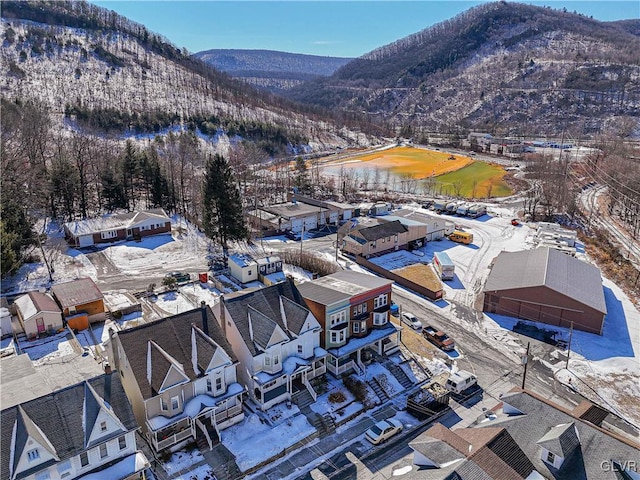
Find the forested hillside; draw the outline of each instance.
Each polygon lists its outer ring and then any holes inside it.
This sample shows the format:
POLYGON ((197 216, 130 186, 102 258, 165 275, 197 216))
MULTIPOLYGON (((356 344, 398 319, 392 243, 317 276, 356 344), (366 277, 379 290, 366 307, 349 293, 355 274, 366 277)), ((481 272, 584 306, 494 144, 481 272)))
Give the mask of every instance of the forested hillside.
MULTIPOLYGON (((364 132, 382 132, 357 116, 294 104, 234 79, 170 44, 166 39, 121 16, 86 2, 2 2, 0 84, 2 133, 0 193, 1 197, 2 274, 15 273, 20 264, 38 254, 39 236, 33 226, 47 216, 61 222, 113 212, 159 207, 182 214, 199 225, 203 215, 203 178, 209 158, 222 153, 221 171, 228 163, 234 181, 228 197, 238 194, 245 207, 256 200, 256 178, 271 172, 274 166, 298 153, 369 144, 372 137, 364 132)), ((266 189, 264 181, 259 184, 263 194, 284 198, 289 169, 283 168, 266 189)))
POLYGON ((206 62, 221 71, 252 84, 275 92, 288 89, 301 84, 304 81, 331 75, 339 68, 353 59, 334 57, 308 55, 266 50, 213 49, 196 53, 194 56, 206 62))
POLYGON ((347 64, 330 77, 307 83, 291 91, 291 98, 330 108, 339 107, 355 111, 365 111, 372 117, 389 119, 396 125, 443 131, 450 131, 462 127, 525 135, 556 135, 568 128, 578 135, 596 133, 618 116, 640 116, 640 39, 638 35, 639 20, 604 23, 574 13, 515 3, 499 2, 477 6, 449 20, 375 50, 347 64))

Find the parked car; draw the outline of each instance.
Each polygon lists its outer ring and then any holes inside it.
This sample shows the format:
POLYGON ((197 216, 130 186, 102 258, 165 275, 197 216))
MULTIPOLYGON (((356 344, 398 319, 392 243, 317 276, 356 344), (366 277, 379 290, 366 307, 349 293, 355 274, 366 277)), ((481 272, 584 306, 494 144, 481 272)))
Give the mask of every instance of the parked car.
POLYGON ((520 225, 519 224, 519 220, 517 218, 513 218, 511 221, 511 225, 516 226, 520 225))
POLYGON ((296 241, 302 240, 301 239, 302 237, 300 233, 291 231, 292 230, 288 230, 285 232, 285 236, 290 239, 296 241))
POLYGON ((423 336, 431 342, 441 349, 445 351, 451 351, 455 349, 455 342, 445 333, 432 326, 426 325, 422 331, 423 336))
POLYGON ((397 419, 389 418, 391 419, 384 420, 377 423, 364 433, 368 441, 376 445, 388 439, 398 433, 402 431, 403 425, 397 419))
POLYGON ((477 385, 477 380, 476 376, 471 373, 466 371, 460 370, 449 377, 445 384, 445 388, 451 392, 455 394, 460 394, 468 390, 477 385))
POLYGON ((401 316, 401 320, 402 322, 407 324, 412 328, 415 330, 421 330, 423 325, 422 324, 420 320, 412 313, 408 312, 403 312, 401 316))
POLYGON ((165 275, 165 277, 169 277, 175 279, 177 283, 185 283, 190 281, 191 279, 190 274, 188 273, 176 271, 177 272, 172 272, 165 275))

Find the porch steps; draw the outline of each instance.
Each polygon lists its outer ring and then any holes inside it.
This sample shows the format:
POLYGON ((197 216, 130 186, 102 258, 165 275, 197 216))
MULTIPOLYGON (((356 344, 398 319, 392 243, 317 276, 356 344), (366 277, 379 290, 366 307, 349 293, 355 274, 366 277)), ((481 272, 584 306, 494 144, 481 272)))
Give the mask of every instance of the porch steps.
POLYGON ((390 399, 390 398, 384 390, 377 379, 375 377, 367 381, 367 383, 378 397, 383 404, 390 399))
MULTIPOLYGON (((200 426, 196 424, 196 443, 200 451, 204 453, 210 450, 208 441, 200 426)), ((219 442, 219 438, 217 433, 210 420, 208 419, 202 422, 204 425, 210 438, 212 443, 212 447, 215 447, 219 442)))
POLYGON ((327 412, 322 415, 312 411, 310 409, 305 413, 311 425, 318 431, 319 438, 323 438, 332 434, 335 432, 336 426, 333 417, 327 412))
POLYGON ((299 390, 292 395, 292 402, 296 404, 299 408, 301 410, 306 407, 313 403, 314 403, 314 399, 306 388, 305 389, 299 390))
POLYGON ((205 436, 198 428, 196 436, 196 444, 198 448, 199 451, 203 453, 209 451, 209 445, 205 436))
POLYGON ((395 364, 392 360, 384 364, 387 369, 398 381, 404 389, 410 389, 414 384, 411 380, 399 365, 395 364))

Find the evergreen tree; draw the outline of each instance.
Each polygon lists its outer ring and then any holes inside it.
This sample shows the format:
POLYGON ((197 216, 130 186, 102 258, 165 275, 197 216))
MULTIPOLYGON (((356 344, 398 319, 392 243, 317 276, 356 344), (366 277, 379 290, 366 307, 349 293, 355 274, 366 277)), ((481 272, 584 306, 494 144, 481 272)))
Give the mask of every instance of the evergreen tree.
POLYGON ((126 202, 126 208, 130 211, 135 210, 136 206, 136 186, 139 169, 139 156, 136 148, 132 142, 129 139, 126 143, 122 159, 121 168, 122 180, 122 184, 124 195, 126 202))
POLYGON ((295 185, 301 193, 309 194, 311 191, 311 187, 309 179, 308 170, 307 165, 304 159, 300 157, 296 157, 295 162, 296 177, 295 178, 295 185))
POLYGON ((207 236, 218 240, 226 252, 229 241, 246 239, 248 234, 243 215, 241 196, 230 167, 225 158, 217 154, 208 158, 203 186, 203 229, 207 236))
POLYGON ((55 159, 51 167, 50 180, 53 211, 70 220, 74 219, 76 212, 76 205, 81 188, 80 179, 77 171, 74 166, 64 155, 55 159))
POLYGON ((102 196, 105 209, 110 212, 120 208, 126 208, 128 205, 124 187, 119 178, 115 174, 112 168, 107 167, 106 170, 102 172, 101 178, 102 188, 102 196))
POLYGON ((1 265, 0 269, 3 276, 9 273, 15 273, 22 263, 25 249, 36 244, 35 232, 33 230, 33 224, 26 214, 24 208, 18 203, 16 198, 6 197, 3 192, 0 208, 0 233, 1 255, 0 259, 1 265))

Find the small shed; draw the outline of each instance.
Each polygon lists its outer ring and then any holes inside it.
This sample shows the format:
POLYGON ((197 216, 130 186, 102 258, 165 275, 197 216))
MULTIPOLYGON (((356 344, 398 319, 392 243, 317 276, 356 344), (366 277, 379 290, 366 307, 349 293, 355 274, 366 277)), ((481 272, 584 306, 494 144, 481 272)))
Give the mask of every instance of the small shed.
POLYGON ((35 292, 30 292, 16 299, 15 303, 18 318, 21 325, 27 338, 32 338, 47 333, 51 334, 63 327, 63 322, 61 309, 51 297, 45 293, 35 292))
POLYGON ((55 285, 50 289, 62 308, 64 317, 72 316, 78 313, 86 313, 91 323, 95 322, 104 321, 106 317, 106 310, 104 300, 104 296, 92 279, 88 278, 83 278, 55 285))
POLYGON ((244 284, 258 279, 258 265, 255 260, 248 255, 244 254, 231 254, 228 258, 228 265, 231 274, 235 279, 244 284))
POLYGON ((3 338, 12 335, 12 331, 11 320, 12 316, 8 308, 4 307, 0 307, 0 337, 3 338))

